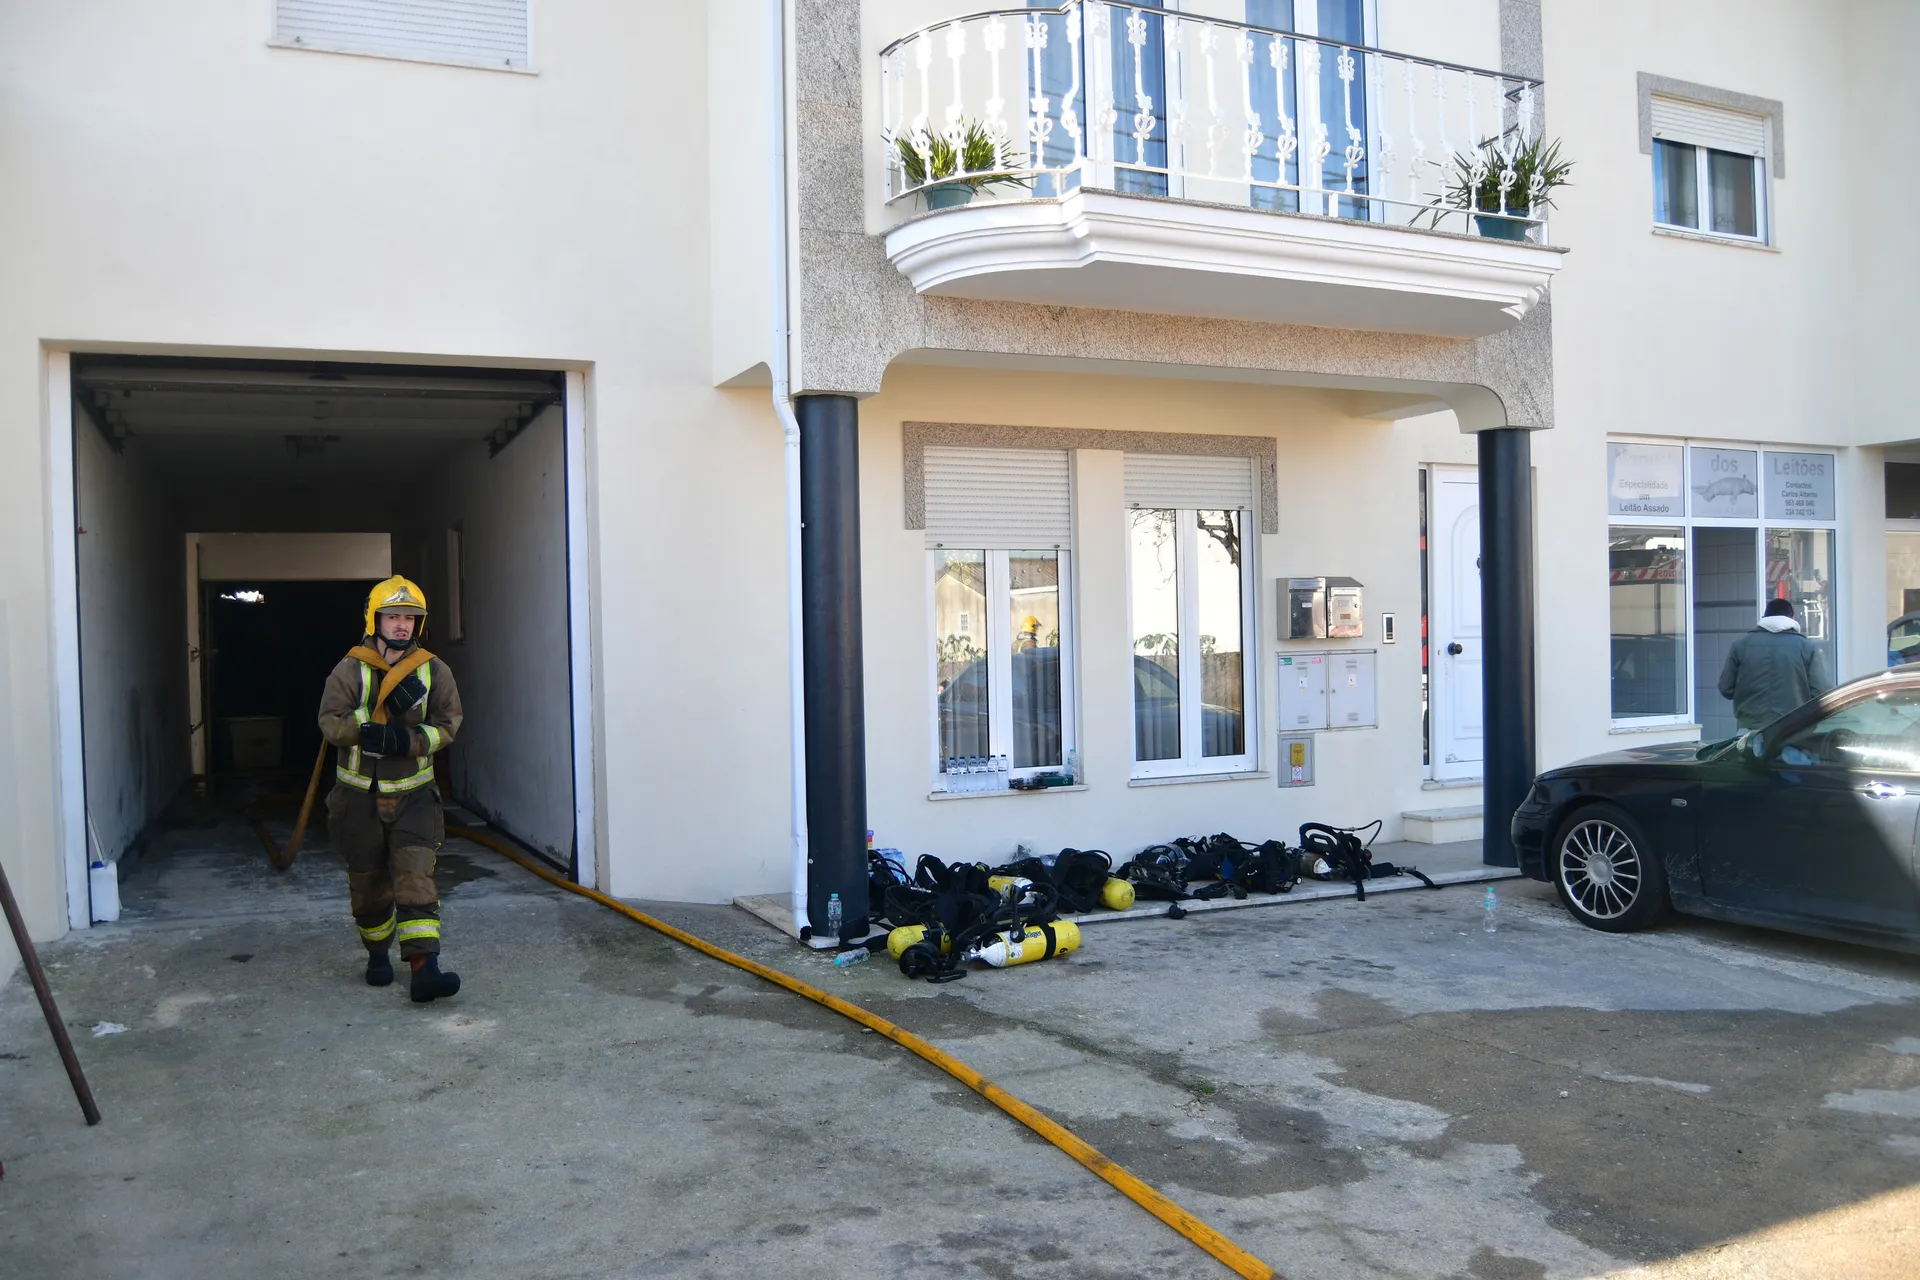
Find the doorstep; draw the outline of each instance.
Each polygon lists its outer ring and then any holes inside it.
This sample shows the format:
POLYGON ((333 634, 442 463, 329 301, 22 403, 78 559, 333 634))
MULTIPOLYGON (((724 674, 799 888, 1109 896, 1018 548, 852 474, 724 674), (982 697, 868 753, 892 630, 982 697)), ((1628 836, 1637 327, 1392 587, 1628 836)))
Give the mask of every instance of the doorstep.
POLYGON ((1404 837, 1407 842, 1425 845, 1437 845, 1480 840, 1483 834, 1483 805, 1462 805, 1452 807, 1407 811, 1402 814, 1404 837))
MULTIPOLYGON (((1407 842, 1380 842, 1371 847, 1376 860, 1416 866, 1439 886, 1516 879, 1521 874, 1517 869, 1487 866, 1481 863, 1481 846, 1477 839, 1444 844, 1419 844, 1407 842)), ((1283 906, 1292 903, 1356 897, 1352 883, 1303 880, 1294 890, 1281 894, 1250 894, 1244 899, 1182 900, 1178 905, 1189 914, 1234 909, 1283 906)), ((793 921, 793 901, 791 893, 737 896, 733 904, 798 940, 793 921)), ((1059 917, 1080 925, 1166 916, 1171 903, 1163 901, 1143 902, 1124 911, 1103 911, 1059 917)), ((1368 895, 1426 888, 1420 881, 1406 875, 1367 882, 1368 895)), ((815 938, 806 944, 817 951, 833 949, 832 941, 815 938)))

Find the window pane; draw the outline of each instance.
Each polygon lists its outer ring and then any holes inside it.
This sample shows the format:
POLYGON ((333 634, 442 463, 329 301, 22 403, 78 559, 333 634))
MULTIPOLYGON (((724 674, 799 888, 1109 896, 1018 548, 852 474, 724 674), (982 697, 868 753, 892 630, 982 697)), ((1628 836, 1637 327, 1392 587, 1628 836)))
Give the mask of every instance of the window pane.
POLYGON ((1135 698, 1136 759, 1143 761, 1177 759, 1181 756, 1179 697, 1177 522, 1174 510, 1136 509, 1129 511, 1135 698))
POLYGON ((1656 140, 1654 144, 1654 162, 1656 221, 1663 224, 1693 228, 1699 228, 1697 172, 1697 152, 1694 146, 1656 140))
POLYGON ((1616 718, 1685 714, 1687 707, 1686 691, 1685 542, 1682 528, 1610 528, 1609 582, 1612 712, 1616 718))
MULTIPOLYGON (((1345 190, 1348 183, 1346 152, 1353 140, 1348 133, 1348 114, 1351 110, 1351 127, 1358 132, 1361 157, 1353 172, 1353 189, 1362 194, 1368 190, 1366 92, 1369 76, 1366 54, 1354 54, 1355 70, 1351 88, 1338 74, 1340 50, 1329 46, 1308 44, 1299 48, 1302 57, 1320 56, 1320 120, 1326 124, 1331 148, 1323 164, 1321 184, 1330 190, 1345 190)), ((1317 35, 1323 40, 1354 46, 1364 45, 1363 7, 1360 0, 1317 0, 1317 35)), ((1339 217, 1367 219, 1367 201, 1343 198, 1338 205, 1339 217)))
MULTIPOLYGON (((1254 34, 1255 56, 1248 71, 1251 108, 1259 118, 1262 142, 1252 158, 1251 176, 1258 182, 1298 185, 1298 146, 1288 152, 1282 164, 1280 145, 1282 115, 1290 120, 1296 133, 1300 125, 1297 98, 1297 42, 1265 34, 1254 34), (1273 66, 1272 45, 1279 39, 1284 69, 1273 66)), ((1252 25, 1279 30, 1293 29, 1293 0, 1246 0, 1246 21, 1252 25)), ((1298 212, 1299 193, 1258 185, 1250 188, 1250 204, 1257 207, 1298 212)))
POLYGON ((1834 535, 1831 531, 1770 529, 1767 533, 1766 594, 1769 599, 1777 598, 1791 600, 1802 632, 1822 652, 1829 680, 1835 676, 1834 613, 1832 587, 1834 572, 1834 535))
POLYGON ((1130 0, 1129 7, 1112 10, 1111 73, 1116 113, 1112 127, 1112 156, 1117 163, 1112 186, 1117 191, 1164 196, 1168 191, 1166 174, 1132 166, 1146 166, 1164 171, 1168 161, 1167 85, 1163 17, 1144 11, 1164 8, 1164 0, 1130 0), (1135 75, 1136 48, 1130 41, 1126 25, 1137 13, 1144 23, 1144 44, 1138 48, 1139 76, 1135 75), (1149 117, 1143 146, 1138 132, 1140 115, 1149 117))
POLYGON ((989 723, 990 704, 986 646, 985 579, 986 554, 982 551, 949 551, 936 553, 934 590, 939 753, 942 772, 948 758, 991 754, 989 723))
POLYGON ((1885 516, 1889 519, 1920 519, 1920 464, 1887 462, 1884 467, 1885 516))
POLYGON ((1197 576, 1199 637, 1202 668, 1202 755, 1207 756, 1237 756, 1245 753, 1244 708, 1243 613, 1241 559, 1242 515, 1241 511, 1197 511, 1197 576))
POLYGON ((1694 715, 1702 726, 1702 741, 1711 742, 1733 737, 1739 732, 1733 703, 1720 695, 1718 682, 1730 650, 1741 637, 1752 631, 1761 608, 1759 577, 1759 531, 1754 528, 1701 527, 1694 528, 1694 715))
POLYGON ((1877 771, 1920 772, 1920 696, 1911 690, 1894 690, 1855 703, 1829 715, 1795 734, 1780 750, 1779 757, 1783 764, 1804 768, 1822 765, 1877 771))
POLYGON ((1759 235, 1755 177, 1757 159, 1709 149, 1708 155, 1712 228, 1715 232, 1754 237, 1759 235))
POLYGON ((1008 552, 1010 603, 1012 734, 1011 766, 1016 769, 1055 766, 1065 763, 1062 751, 1060 590, 1058 552, 1008 552))
POLYGON ((1888 532, 1886 536, 1887 581, 1888 665, 1893 666, 1920 660, 1920 532, 1888 532))

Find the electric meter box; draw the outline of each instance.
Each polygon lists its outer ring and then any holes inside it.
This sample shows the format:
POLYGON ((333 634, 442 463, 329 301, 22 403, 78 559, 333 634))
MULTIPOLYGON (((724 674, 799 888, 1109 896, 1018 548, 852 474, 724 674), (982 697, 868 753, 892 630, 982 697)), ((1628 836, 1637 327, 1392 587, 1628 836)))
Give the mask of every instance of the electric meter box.
POLYGON ((1279 703, 1280 733, 1291 735, 1328 728, 1328 656, 1322 653, 1277 655, 1277 682, 1279 703))
POLYGON ((1282 640, 1352 639, 1364 636, 1363 584, 1349 577, 1282 578, 1278 606, 1282 640))
POLYGON ((1330 729, 1377 727, 1376 654, 1372 651, 1334 653, 1326 655, 1326 722, 1330 729))

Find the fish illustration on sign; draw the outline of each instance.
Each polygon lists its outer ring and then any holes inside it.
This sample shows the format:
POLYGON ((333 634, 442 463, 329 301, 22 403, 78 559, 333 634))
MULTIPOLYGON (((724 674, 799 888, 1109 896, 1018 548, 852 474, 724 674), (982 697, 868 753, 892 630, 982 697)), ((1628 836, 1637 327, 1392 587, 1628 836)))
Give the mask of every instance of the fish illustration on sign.
POLYGON ((1712 501, 1718 499, 1757 494, 1757 489, 1752 479, 1742 475, 1733 475, 1720 478, 1707 485, 1693 485, 1693 491, 1704 501, 1712 501))

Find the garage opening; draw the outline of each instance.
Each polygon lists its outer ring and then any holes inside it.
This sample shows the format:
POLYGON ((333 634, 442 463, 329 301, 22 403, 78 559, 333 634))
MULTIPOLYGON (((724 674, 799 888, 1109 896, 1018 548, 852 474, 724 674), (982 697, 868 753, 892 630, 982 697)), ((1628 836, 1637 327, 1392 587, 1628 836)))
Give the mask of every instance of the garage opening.
MULTIPOLYGON (((74 355, 71 366, 78 668, 86 855, 147 879, 164 878, 170 857, 265 862, 251 824, 261 822, 285 839, 321 747, 315 714, 328 671, 360 637, 368 588, 393 572, 413 578, 428 594, 427 646, 453 668, 466 710, 461 734, 436 762, 442 797, 580 878, 582 855, 576 776, 575 614, 585 601, 571 577, 568 376, 560 371, 315 362, 74 355)), ((335 763, 328 752, 314 809, 317 829, 335 763)))

